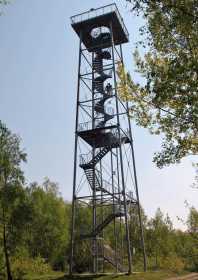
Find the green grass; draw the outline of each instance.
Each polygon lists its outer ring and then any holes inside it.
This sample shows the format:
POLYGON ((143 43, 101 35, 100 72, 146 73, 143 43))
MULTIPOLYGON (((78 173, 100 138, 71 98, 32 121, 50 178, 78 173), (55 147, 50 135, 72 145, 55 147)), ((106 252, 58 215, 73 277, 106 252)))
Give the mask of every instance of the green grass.
MULTIPOLYGON (((180 276, 177 274, 172 272, 164 271, 156 271, 156 272, 136 273, 133 274, 129 276, 127 275, 100 275, 96 276, 90 275, 81 275, 75 276, 72 278, 68 276, 64 276, 64 274, 62 273, 55 273, 48 275, 37 276, 35 275, 27 275, 26 280, 72 280, 70 279, 79 280, 112 280, 110 279, 117 280, 161 280, 170 278, 176 276, 180 276)), ((183 273, 179 275, 183 275, 186 274, 184 271, 183 273)))
POLYGON ((42 275, 29 274, 24 277, 24 280, 49 280, 47 279, 52 280, 57 280, 62 279, 60 280, 64 279, 64 273, 60 272, 53 272, 53 273, 42 275))

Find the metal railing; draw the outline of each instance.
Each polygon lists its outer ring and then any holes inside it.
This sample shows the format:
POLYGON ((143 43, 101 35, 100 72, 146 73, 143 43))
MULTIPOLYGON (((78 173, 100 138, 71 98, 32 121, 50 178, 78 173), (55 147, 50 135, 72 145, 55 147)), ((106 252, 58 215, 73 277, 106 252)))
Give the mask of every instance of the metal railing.
POLYGON ((92 128, 92 122, 90 121, 91 122, 87 122, 79 123, 78 128, 79 133, 81 131, 85 131, 93 129, 92 128))
POLYGON ((114 3, 115 4, 111 4, 101 7, 93 9, 95 8, 93 8, 86 12, 81 13, 73 16, 71 18, 71 23, 74 24, 83 21, 93 18, 109 13, 114 12, 117 8, 116 4, 114 3))
MULTIPOLYGON (((86 131, 88 130, 92 130, 92 123, 91 121, 89 122, 79 123, 78 128, 78 132, 86 131)), ((95 121, 95 128, 97 128, 97 125, 102 121, 102 117, 99 121, 99 119, 95 121)), ((108 125, 107 127, 110 126, 116 125, 115 124, 115 123, 108 121, 108 125)), ((106 128, 106 127, 105 125, 104 128, 106 128)))
POLYGON ((89 11, 78 14, 71 17, 71 23, 74 24, 91 19, 97 17, 102 16, 102 15, 110 13, 115 12, 122 27, 127 37, 129 37, 129 35, 128 31, 126 27, 119 11, 116 4, 114 3, 115 4, 106 5, 106 6, 94 9, 90 9, 89 11))
MULTIPOLYGON (((92 122, 83 122, 85 123, 80 123, 78 126, 78 131, 80 132, 90 130, 92 130, 92 122)), ((121 139, 126 140, 126 136, 130 141, 130 133, 128 129, 126 131, 122 130, 120 134, 121 138, 121 139)), ((119 133, 117 128, 113 128, 112 130, 111 128, 112 136, 114 137, 118 139, 119 139, 119 133)), ((108 122, 108 125, 107 127, 105 127, 103 128, 108 128, 109 125, 110 126, 112 126, 116 124, 112 122, 108 122)), ((98 123, 100 123, 101 120, 97 120, 95 124, 96 127, 98 123)), ((112 142, 111 144, 113 144, 112 142)), ((121 143, 122 145, 122 142, 121 143)))
POLYGON ((92 151, 89 152, 85 154, 80 154, 79 159, 80 165, 86 164, 90 162, 88 161, 91 161, 92 157, 92 151))

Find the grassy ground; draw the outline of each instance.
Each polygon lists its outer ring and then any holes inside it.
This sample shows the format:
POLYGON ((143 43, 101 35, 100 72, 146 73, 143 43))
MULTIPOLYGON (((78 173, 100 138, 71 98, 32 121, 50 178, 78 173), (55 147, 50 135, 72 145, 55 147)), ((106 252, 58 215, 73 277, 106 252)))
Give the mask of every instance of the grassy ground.
POLYGON ((52 280, 60 280, 64 279, 64 273, 54 272, 54 273, 42 275, 35 275, 29 274, 25 276, 24 277, 25 280, 49 280, 47 279, 52 280))
MULTIPOLYGON (((75 276, 72 278, 68 276, 64 276, 64 274, 60 273, 56 273, 49 275, 38 276, 34 275, 29 275, 24 279, 29 280, 72 280, 70 279, 79 280, 112 280, 110 279, 117 280, 161 280, 170 278, 176 276, 178 276, 178 274, 171 272, 163 271, 159 271, 157 272, 135 273, 129 276, 127 275, 104 275, 106 276, 98 275, 100 276, 85 275, 75 276)), ((182 273, 182 275, 184 274, 186 273, 182 273)))

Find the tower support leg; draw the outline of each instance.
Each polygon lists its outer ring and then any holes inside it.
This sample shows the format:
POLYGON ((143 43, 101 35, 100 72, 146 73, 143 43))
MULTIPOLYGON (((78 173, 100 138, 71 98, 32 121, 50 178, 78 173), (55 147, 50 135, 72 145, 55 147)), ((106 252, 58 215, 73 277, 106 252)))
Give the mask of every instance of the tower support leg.
POLYGON ((111 34, 112 46, 112 53, 113 65, 114 85, 115 89, 116 105, 117 124, 118 128, 119 146, 119 150, 120 162, 121 172, 122 190, 124 203, 125 223, 126 233, 127 245, 128 265, 128 273, 131 274, 132 272, 132 259, 130 242, 129 229, 128 222, 127 209, 126 192, 125 188, 124 171, 123 163, 122 148, 121 137, 120 128, 119 109, 118 100, 117 83, 116 78, 115 59, 115 53, 114 55, 115 46, 113 36, 112 22, 110 25, 111 34))
POLYGON ((77 132, 78 128, 79 110, 79 106, 80 86, 80 78, 81 58, 82 53, 81 55, 82 50, 81 49, 82 37, 82 33, 80 34, 79 53, 78 72, 77 94, 76 105, 76 112, 75 131, 75 136, 74 155, 73 180, 73 186, 72 205, 72 211, 71 224, 71 228, 70 247, 71 245, 70 251, 69 270, 70 275, 72 275, 73 271, 73 267, 74 265, 73 261, 74 257, 74 240, 75 220, 75 214, 76 194, 76 185, 77 165, 77 157, 78 141, 78 137, 77 132))
MULTIPOLYGON (((143 254, 144 270, 146 273, 147 269, 147 262, 145 244, 144 235, 144 231, 143 226, 141 209, 139 197, 138 183, 137 176, 135 158, 135 156, 133 143, 133 139, 131 125, 129 110, 129 104, 127 100, 126 104, 127 108, 127 117, 128 121, 129 133, 131 149, 133 166, 134 176, 135 185, 135 189, 137 201, 138 213, 140 229, 141 241, 141 245, 143 254)), ((122 50, 122 46, 120 44, 121 61, 124 68, 123 54, 122 50)))

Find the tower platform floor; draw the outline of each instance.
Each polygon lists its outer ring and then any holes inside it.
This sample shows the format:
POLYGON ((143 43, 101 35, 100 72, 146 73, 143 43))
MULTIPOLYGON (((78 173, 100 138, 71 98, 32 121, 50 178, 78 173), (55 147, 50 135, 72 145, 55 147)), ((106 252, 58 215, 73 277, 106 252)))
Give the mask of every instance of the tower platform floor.
MULTIPOLYGON (((101 148, 107 146, 113 146, 114 148, 119 147, 119 144, 118 135, 115 135, 112 131, 112 130, 117 128, 116 124, 112 126, 109 126, 101 128, 97 128, 89 130, 81 131, 78 132, 78 136, 79 136, 86 142, 91 146, 97 148, 101 148)), ((126 136, 121 135, 121 142, 128 143, 130 143, 130 139, 126 136)))

